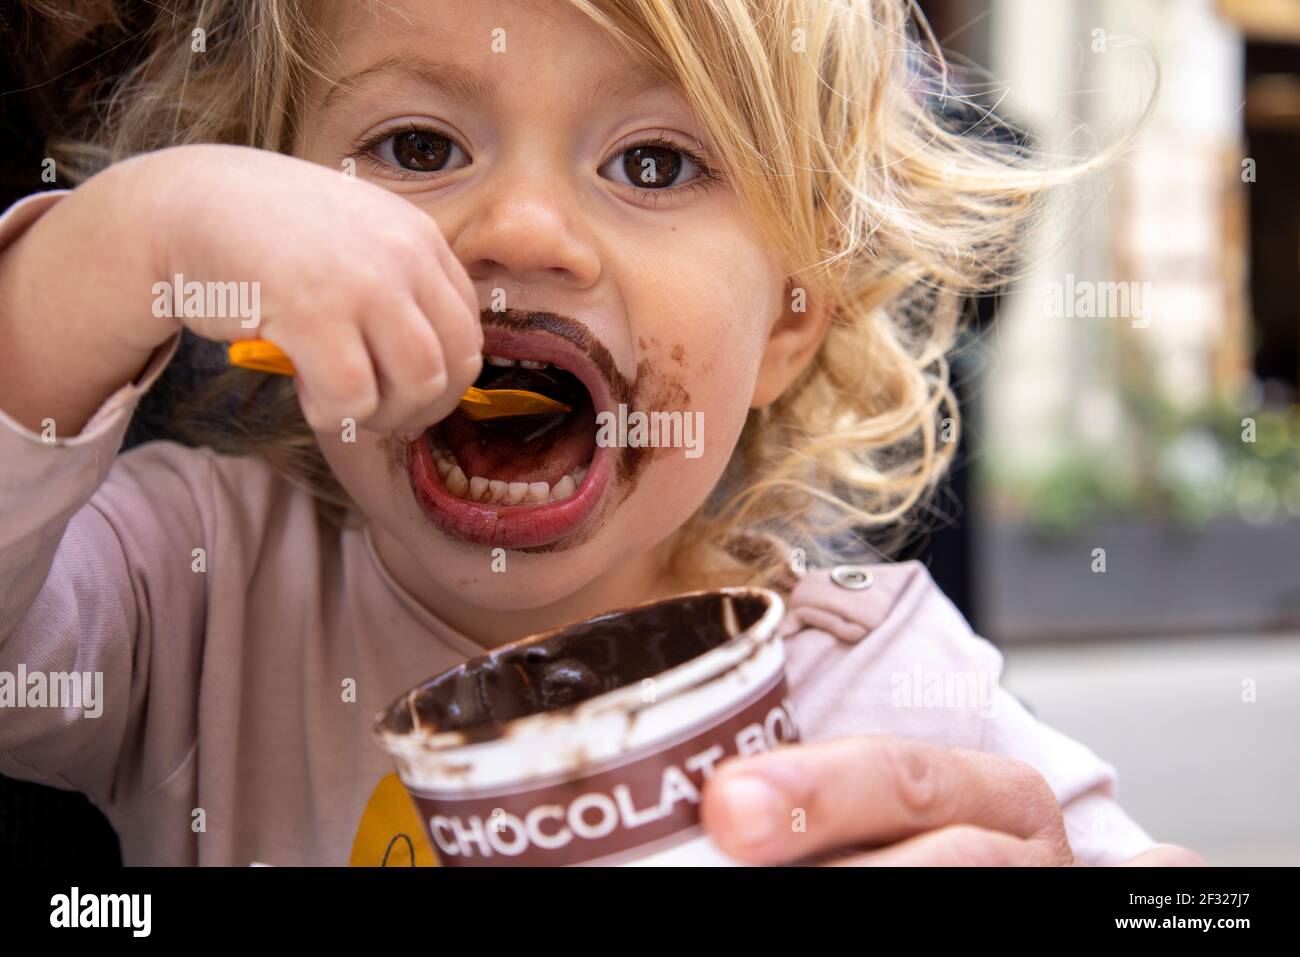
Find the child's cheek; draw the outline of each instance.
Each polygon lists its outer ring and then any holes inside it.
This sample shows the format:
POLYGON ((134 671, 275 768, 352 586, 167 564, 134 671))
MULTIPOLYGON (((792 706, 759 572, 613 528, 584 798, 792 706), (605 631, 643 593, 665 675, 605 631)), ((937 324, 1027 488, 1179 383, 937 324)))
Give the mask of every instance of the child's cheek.
POLYGON ((635 493, 628 503, 647 532, 653 527, 664 535, 694 512, 707 498, 724 471, 746 421, 752 377, 746 372, 747 356, 727 355, 727 350, 718 347, 690 350, 680 341, 666 347, 663 354, 646 359, 662 370, 657 389, 647 395, 646 412, 669 413, 673 427, 671 435, 658 434, 660 447, 643 450, 645 469, 629 491, 635 493))
POLYGON ((317 441, 333 473, 350 497, 367 514, 383 503, 396 503, 394 494, 406 486, 407 462, 405 458, 405 445, 399 441, 388 440, 362 429, 344 427, 337 433, 316 433, 317 441))

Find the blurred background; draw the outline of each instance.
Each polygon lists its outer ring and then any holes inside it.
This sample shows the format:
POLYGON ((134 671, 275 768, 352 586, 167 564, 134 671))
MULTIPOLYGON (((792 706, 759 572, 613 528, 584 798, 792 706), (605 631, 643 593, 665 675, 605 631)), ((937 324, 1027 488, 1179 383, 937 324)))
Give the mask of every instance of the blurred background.
POLYGON ((1008 664, 1003 682, 1042 719, 1084 742, 1120 770, 1120 803, 1158 839, 1191 846, 1214 864, 1300 864, 1300 471, 1300 0, 929 0, 921 3, 940 42, 956 62, 984 67, 995 80, 971 93, 1053 152, 1077 156, 1116 141, 1134 126, 1160 64, 1159 98, 1133 149, 1057 207, 1026 256, 1025 277, 979 309, 979 320, 956 363, 967 424, 953 500, 940 529, 915 551, 980 632, 1002 648, 1008 664))
MULTIPOLYGON (((1188 845, 1214 864, 1300 864, 1300 557, 1300 0, 921 0, 936 37, 956 63, 984 69, 993 77, 960 89, 1054 153, 1078 156, 1112 144, 1135 127, 1160 67, 1161 93, 1132 150, 1058 203, 1025 254, 1025 278, 972 307, 973 326, 953 364, 966 424, 957 466, 933 513, 936 529, 902 556, 920 558, 976 629, 1004 650, 1006 686, 1042 719, 1087 744, 1120 771, 1120 803, 1159 840, 1188 845)), ((65 110, 64 84, 83 64, 43 62, 30 25, 0 16, 1 204, 38 190, 46 118, 65 110)), ((0 860, 115 860, 113 830, 80 796, 0 779, 0 860)), ((154 437, 158 405, 194 371, 184 352, 139 414, 127 444, 154 437)), ((127 65, 134 50, 113 37, 81 58, 105 70, 127 65)))

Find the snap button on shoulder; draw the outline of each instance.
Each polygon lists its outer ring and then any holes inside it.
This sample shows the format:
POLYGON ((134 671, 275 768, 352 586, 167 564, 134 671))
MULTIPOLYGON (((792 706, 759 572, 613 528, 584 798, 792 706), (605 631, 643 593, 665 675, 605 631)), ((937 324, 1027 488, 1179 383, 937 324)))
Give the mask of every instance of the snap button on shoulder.
POLYGON ((838 565, 831 570, 830 577, 840 587, 853 590, 861 590, 871 587, 875 581, 871 571, 864 566, 856 565, 838 565))

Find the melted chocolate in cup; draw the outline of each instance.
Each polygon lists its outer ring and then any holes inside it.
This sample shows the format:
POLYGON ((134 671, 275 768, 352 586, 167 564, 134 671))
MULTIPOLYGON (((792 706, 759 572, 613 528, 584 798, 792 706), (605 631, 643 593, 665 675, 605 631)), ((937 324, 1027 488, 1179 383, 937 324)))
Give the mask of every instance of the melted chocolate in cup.
POLYGON ((508 722, 521 717, 571 707, 596 696, 650 679, 730 641, 761 618, 768 604, 755 595, 725 596, 716 593, 685 596, 623 612, 610 613, 560 630, 527 638, 439 675, 397 703, 391 713, 393 724, 386 726, 402 733, 412 730, 415 720, 427 733, 461 731, 468 740, 482 740, 500 735, 508 722))
POLYGON ((616 612, 516 642, 436 676, 399 698, 377 720, 376 731, 416 804, 432 845, 444 865, 619 863, 729 863, 702 833, 698 811, 700 792, 720 761, 730 755, 756 753, 798 738, 784 677, 784 656, 776 629, 784 610, 779 596, 765 589, 733 588, 684 595, 616 612))

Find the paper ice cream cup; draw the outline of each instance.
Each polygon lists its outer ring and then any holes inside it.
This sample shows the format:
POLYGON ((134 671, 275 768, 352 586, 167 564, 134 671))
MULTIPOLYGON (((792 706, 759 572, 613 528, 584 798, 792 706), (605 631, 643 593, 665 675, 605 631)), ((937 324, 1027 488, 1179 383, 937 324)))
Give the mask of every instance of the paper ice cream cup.
POLYGON ((760 753, 799 738, 785 677, 783 648, 776 630, 785 609, 778 594, 768 589, 737 587, 690 593, 630 608, 515 642, 434 677, 401 696, 377 718, 375 730, 413 801, 442 866, 617 864, 732 864, 704 834, 699 813, 701 790, 725 757, 760 753))

